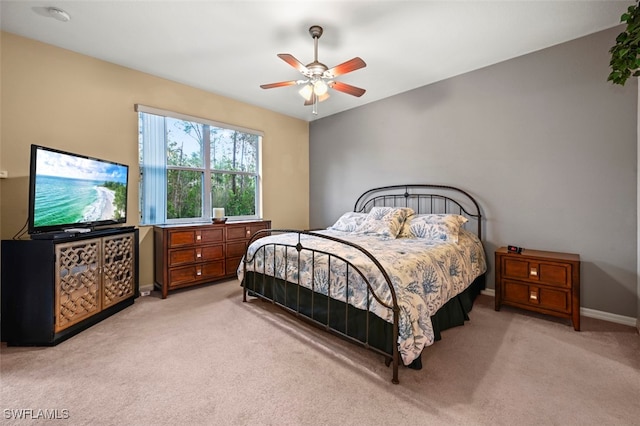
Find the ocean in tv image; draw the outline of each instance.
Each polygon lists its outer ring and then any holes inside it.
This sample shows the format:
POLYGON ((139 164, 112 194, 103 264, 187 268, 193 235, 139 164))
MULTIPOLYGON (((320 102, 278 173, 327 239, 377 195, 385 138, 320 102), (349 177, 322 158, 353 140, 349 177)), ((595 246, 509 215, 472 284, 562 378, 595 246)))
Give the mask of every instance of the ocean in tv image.
POLYGON ((38 164, 36 178, 34 208, 34 223, 36 227, 101 221, 106 220, 117 220, 124 217, 126 209, 126 167, 98 162, 88 159, 72 158, 64 154, 41 151, 38 156, 38 164), (56 175, 52 174, 56 170, 56 175))

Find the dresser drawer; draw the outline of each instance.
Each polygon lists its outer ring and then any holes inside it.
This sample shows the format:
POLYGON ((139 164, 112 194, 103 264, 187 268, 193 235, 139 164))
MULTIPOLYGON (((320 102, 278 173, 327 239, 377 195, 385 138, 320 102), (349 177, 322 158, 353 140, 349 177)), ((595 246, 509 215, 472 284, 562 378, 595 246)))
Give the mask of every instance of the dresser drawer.
POLYGON ((175 230, 169 232, 168 247, 171 248, 199 244, 207 244, 219 242, 224 242, 224 232, 223 228, 203 228, 175 230))
POLYGON ((212 280, 221 277, 225 275, 224 260, 205 263, 189 266, 173 268, 169 269, 169 288, 176 287, 196 282, 212 280))
POLYGON ((175 266, 200 262, 205 262, 222 259, 224 258, 224 245, 220 244, 221 245, 203 246, 196 246, 191 248, 177 249, 169 250, 168 263, 170 267, 175 266))
POLYGON ((250 238, 251 234, 251 230, 250 226, 229 226, 227 229, 227 241, 233 240, 246 239, 250 238))
POLYGON ((571 265, 551 262, 541 261, 534 259, 521 258, 511 257, 502 257, 502 274, 504 278, 509 278, 539 283, 568 288, 571 286, 571 265))
POLYGON ((270 228, 270 222, 264 222, 266 223, 261 223, 242 226, 227 226, 227 241, 244 239, 245 240, 249 239, 257 232, 261 230, 270 228))
POLYGON ((242 261, 242 257, 238 257, 236 258, 227 258, 226 261, 226 266, 225 266, 227 274, 236 273, 242 261))
POLYGON ((520 282, 508 280, 502 281, 502 298, 503 302, 517 304, 551 310, 555 312, 571 313, 571 295, 569 291, 551 287, 537 286, 520 282))
POLYGON ((241 257, 245 254, 246 248, 246 242, 241 242, 229 243, 226 245, 227 251, 227 257, 241 257))

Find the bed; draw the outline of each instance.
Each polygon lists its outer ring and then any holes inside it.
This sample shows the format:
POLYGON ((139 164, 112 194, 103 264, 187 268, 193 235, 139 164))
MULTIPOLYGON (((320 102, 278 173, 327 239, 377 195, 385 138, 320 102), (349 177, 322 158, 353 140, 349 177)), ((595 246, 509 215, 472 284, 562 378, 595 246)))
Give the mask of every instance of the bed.
POLYGON ((476 296, 485 285, 486 259, 482 242, 482 215, 477 201, 465 191, 451 186, 423 184, 387 186, 368 190, 357 199, 353 211, 345 212, 330 228, 313 231, 274 229, 259 231, 251 240, 238 270, 238 277, 243 287, 243 302, 249 296, 272 302, 289 312, 330 332, 382 355, 387 365, 392 365, 392 383, 399 383, 398 370, 400 363, 415 370, 422 367, 421 354, 424 349, 440 339, 442 330, 465 323, 476 296))

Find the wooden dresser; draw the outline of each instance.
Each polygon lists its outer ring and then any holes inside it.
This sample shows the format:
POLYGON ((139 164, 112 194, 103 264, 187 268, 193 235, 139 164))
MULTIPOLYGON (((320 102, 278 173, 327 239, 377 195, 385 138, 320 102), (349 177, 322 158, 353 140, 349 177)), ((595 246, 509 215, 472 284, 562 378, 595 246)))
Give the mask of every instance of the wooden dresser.
POLYGON ((575 330, 580 331, 580 257, 576 254, 533 250, 525 249, 521 254, 509 253, 506 247, 500 247, 495 254, 495 311, 500 310, 501 305, 508 305, 532 311, 571 319, 575 330))
POLYGON ((162 298, 166 298, 170 290, 213 282, 217 280, 234 277, 246 249, 248 240, 258 231, 271 228, 271 222, 266 220, 229 222, 224 224, 196 224, 162 225, 154 226, 154 286, 162 292, 162 298))

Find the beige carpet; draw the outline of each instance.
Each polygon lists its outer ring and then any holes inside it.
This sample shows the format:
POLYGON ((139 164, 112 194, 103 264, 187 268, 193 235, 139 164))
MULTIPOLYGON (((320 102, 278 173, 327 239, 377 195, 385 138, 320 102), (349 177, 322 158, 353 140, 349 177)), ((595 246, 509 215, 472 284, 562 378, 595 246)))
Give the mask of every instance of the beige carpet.
POLYGON ((77 425, 264 425, 388 425, 392 424, 437 425, 640 425, 640 338, 633 328, 583 317, 581 332, 575 332, 567 321, 507 308, 495 313, 492 298, 480 295, 466 325, 445 331, 442 339, 423 353, 423 371, 400 368, 400 385, 391 384, 391 372, 378 355, 307 325, 269 304, 254 300, 243 305, 240 286, 236 280, 172 293, 163 301, 156 292, 136 300, 134 305, 53 348, 0 347, 2 424, 33 424, 49 422, 13 419, 20 410, 35 418, 46 410, 66 419, 53 420, 54 424, 77 425))

